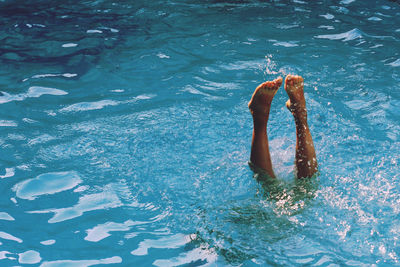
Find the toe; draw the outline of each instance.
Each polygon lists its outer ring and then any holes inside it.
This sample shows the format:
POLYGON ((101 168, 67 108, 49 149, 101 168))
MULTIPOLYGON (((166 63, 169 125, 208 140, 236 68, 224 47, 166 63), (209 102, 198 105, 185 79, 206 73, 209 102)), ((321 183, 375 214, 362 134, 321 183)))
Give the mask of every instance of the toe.
POLYGON ((303 78, 302 77, 297 75, 296 77, 295 75, 295 82, 298 83, 298 84, 303 82, 303 78))
POLYGON ((302 85, 303 83, 303 78, 301 76, 297 75, 292 75, 288 74, 285 80, 285 89, 286 87, 287 86, 292 87, 302 85))
POLYGON ((282 77, 278 77, 278 78, 274 80, 275 87, 279 88, 281 86, 283 79, 282 81, 282 77))
POLYGON ((267 86, 266 82, 263 83, 259 84, 256 89, 255 92, 255 94, 261 93, 259 92, 267 86))
POLYGON ((291 103, 290 100, 291 99, 287 100, 286 105, 286 107, 290 110, 291 103))
POLYGON ((289 75, 286 76, 285 82, 286 84, 290 84, 292 81, 293 76, 289 74, 289 75))

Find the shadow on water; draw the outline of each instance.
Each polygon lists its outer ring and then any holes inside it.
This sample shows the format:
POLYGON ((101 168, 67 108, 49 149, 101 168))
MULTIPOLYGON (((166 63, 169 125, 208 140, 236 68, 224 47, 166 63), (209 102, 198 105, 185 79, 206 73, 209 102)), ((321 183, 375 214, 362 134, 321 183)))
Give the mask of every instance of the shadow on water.
POLYGON ((318 175, 309 178, 299 179, 295 178, 291 183, 277 178, 272 178, 265 174, 255 173, 254 177, 260 185, 262 189, 259 193, 262 198, 269 202, 273 203, 277 207, 276 212, 277 216, 284 215, 292 216, 302 212, 305 208, 311 204, 316 195, 319 185, 318 175))
POLYGON ((302 233, 304 226, 302 217, 312 205, 318 191, 319 183, 318 176, 305 179, 295 179, 289 182, 254 173, 253 178, 257 181, 255 190, 246 198, 229 200, 214 207, 214 211, 206 208, 199 211, 198 215, 200 219, 194 241, 195 246, 201 246, 216 252, 230 265, 253 264, 263 264, 274 265, 278 262, 285 262, 284 247, 287 241, 302 233))
MULTIPOLYGON (((131 6, 127 11, 109 12, 112 2, 83 3, 77 4, 70 1, 63 2, 51 1, 2 1, 0 5, 0 22, 5 28, 4 34, 0 36, 0 62, 10 65, 33 64, 40 66, 40 68, 58 66, 66 72, 73 71, 80 76, 85 74, 97 65, 106 52, 122 47, 126 42, 127 36, 137 35, 139 27, 136 20, 131 18, 139 7, 131 6)), ((120 5, 125 5, 121 1, 120 5)))

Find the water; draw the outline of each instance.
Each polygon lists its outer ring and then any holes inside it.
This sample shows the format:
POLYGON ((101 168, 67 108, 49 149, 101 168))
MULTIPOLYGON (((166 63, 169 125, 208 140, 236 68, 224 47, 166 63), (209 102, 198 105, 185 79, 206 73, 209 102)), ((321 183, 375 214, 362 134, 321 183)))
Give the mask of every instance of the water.
POLYGON ((319 266, 398 265, 400 254, 400 187, 399 183, 400 119, 400 5, 395 1, 283 1, 143 1, 4 1, 0 2, 0 148, 0 243, 0 265, 83 266, 114 264, 121 266, 283 266, 306 265, 319 266), (247 103, 255 87, 262 82, 289 73, 304 76, 310 126, 320 167, 320 175, 310 180, 296 181, 293 176, 295 135, 293 119, 284 106, 288 96, 281 87, 273 101, 268 132, 277 181, 259 182, 247 165, 250 149, 252 122, 247 103))

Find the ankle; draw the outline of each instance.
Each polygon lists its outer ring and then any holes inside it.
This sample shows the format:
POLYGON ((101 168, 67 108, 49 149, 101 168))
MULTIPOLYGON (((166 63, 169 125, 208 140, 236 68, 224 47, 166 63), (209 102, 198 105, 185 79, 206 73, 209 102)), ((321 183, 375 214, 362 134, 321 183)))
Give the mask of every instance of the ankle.
POLYGON ((268 121, 268 114, 253 114, 253 123, 254 129, 258 129, 257 130, 261 129, 265 129, 267 125, 268 121))

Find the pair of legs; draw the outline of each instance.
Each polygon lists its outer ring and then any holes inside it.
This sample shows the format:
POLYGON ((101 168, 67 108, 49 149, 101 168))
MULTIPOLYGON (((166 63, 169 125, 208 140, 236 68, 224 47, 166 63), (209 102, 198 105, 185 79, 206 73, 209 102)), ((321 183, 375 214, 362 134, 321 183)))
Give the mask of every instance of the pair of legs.
MULTIPOLYGON (((311 134, 308 126, 306 104, 303 89, 303 79, 301 76, 289 75, 286 77, 284 87, 290 99, 286 103, 287 107, 293 115, 296 127, 296 136, 295 171, 298 178, 310 177, 317 172, 318 167, 317 164, 315 151, 311 134)), ((253 117, 253 134, 252 138, 250 162, 256 167, 261 169, 267 173, 270 177, 275 177, 272 167, 271 159, 269 149, 267 133, 267 126, 272 99, 284 80, 280 77, 272 81, 268 81, 261 84, 256 88, 250 101, 248 106, 253 117)))

